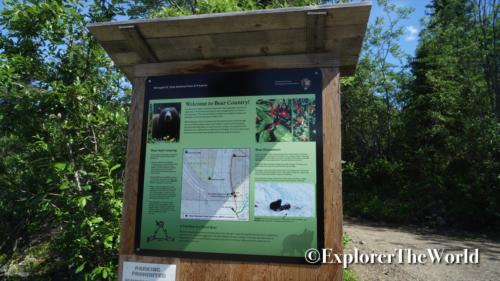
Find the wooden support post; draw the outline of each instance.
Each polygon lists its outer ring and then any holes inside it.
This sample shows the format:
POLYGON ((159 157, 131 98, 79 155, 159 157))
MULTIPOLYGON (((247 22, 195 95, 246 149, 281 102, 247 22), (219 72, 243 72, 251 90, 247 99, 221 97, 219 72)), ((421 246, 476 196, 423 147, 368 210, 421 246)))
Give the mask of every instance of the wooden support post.
POLYGON ((154 52, 147 43, 135 25, 128 25, 124 26, 119 26, 119 28, 129 45, 132 50, 142 59, 144 63, 154 63, 159 61, 154 52))
MULTIPOLYGON (((342 193, 341 164, 341 117, 340 94, 340 74, 338 69, 322 69, 323 81, 323 170, 324 192, 324 214, 325 248, 332 248, 333 252, 340 254, 343 252, 342 238, 343 233, 342 224, 343 216, 342 193)), ((342 280, 342 266, 339 264, 333 266, 332 278, 328 280, 342 280)))
POLYGON ((129 118, 127 154, 125 173, 125 180, 123 204, 120 233, 120 257, 118 278, 121 280, 122 264, 122 256, 134 254, 135 229, 136 221, 137 200, 139 177, 139 170, 142 126, 142 120, 144 105, 145 82, 145 78, 135 78, 133 81, 133 88, 130 113, 129 118))

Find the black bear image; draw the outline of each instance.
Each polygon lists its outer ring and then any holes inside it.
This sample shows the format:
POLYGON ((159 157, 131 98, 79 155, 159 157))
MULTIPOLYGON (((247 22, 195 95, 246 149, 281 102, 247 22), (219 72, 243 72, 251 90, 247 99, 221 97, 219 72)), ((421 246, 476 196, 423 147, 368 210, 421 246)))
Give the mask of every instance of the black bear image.
POLYGON ((152 138, 158 140, 179 141, 180 127, 180 115, 178 111, 175 107, 168 106, 161 109, 159 113, 153 114, 152 123, 152 138))
POLYGON ((271 203, 270 204, 270 209, 272 209, 274 211, 278 211, 287 210, 291 208, 290 204, 283 204, 282 206, 282 200, 280 199, 271 203))

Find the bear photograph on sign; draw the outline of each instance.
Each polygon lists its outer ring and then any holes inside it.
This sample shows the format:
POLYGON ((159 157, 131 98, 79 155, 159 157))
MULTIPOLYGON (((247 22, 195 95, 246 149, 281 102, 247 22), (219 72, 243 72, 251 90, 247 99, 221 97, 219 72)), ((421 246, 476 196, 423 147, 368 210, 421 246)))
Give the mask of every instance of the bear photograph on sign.
POLYGON ((157 142, 179 142, 180 129, 181 119, 181 103, 164 103, 162 104, 154 104, 150 105, 149 115, 148 130, 148 143, 157 142))

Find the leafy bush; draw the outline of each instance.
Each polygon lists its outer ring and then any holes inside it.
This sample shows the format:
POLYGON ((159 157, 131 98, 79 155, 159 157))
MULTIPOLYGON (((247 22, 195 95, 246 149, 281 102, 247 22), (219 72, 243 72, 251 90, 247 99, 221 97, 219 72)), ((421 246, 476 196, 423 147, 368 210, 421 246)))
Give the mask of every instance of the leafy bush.
POLYGON ((128 108, 128 91, 104 53, 84 31, 87 22, 101 16, 100 6, 91 6, 85 18, 83 5, 74 2, 50 1, 36 2, 6 1, 0 21, 3 30, 0 40, 0 48, 4 51, 0 59, 0 216, 2 220, 0 227, 0 245, 4 262, 23 259, 16 257, 39 245, 47 245, 46 256, 33 261, 33 266, 45 259, 52 261, 42 266, 23 267, 30 276, 30 280, 50 278, 60 280, 110 280, 115 278, 118 248, 119 220, 121 210, 122 184, 128 108))

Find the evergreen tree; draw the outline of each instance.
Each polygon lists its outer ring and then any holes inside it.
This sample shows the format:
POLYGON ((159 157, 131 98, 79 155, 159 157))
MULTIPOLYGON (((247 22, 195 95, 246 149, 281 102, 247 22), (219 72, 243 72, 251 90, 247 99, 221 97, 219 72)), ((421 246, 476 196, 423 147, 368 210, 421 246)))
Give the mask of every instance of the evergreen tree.
POLYGON ((406 202, 400 198, 402 179, 402 160, 399 154, 401 145, 398 139, 398 131, 400 124, 400 96, 410 79, 409 71, 405 65, 409 55, 404 53, 398 43, 404 32, 402 23, 411 13, 413 9, 399 7, 388 1, 382 0, 377 2, 384 11, 367 30, 361 56, 354 76, 342 79, 341 87, 342 125, 342 158, 345 162, 343 166, 343 187, 346 213, 350 215, 359 215, 374 219, 404 220, 406 216, 404 209, 406 202))
MULTIPOLYGON (((477 1, 454 0, 434 0, 430 8, 431 12, 427 27, 421 34, 421 40, 413 65, 413 72, 415 79, 405 97, 403 111, 404 158, 407 159, 405 173, 408 178, 407 190, 415 201, 414 216, 421 218, 439 217, 458 225, 477 226, 490 222, 499 220, 498 213, 500 194, 498 173, 499 169, 500 127, 495 117, 494 98, 494 88, 491 84, 489 62, 483 57, 492 50, 484 50, 484 46, 491 44, 481 40, 491 40, 480 34, 485 27, 475 20, 482 8, 477 1)), ((492 33, 495 26, 489 26, 487 33, 492 33)))

